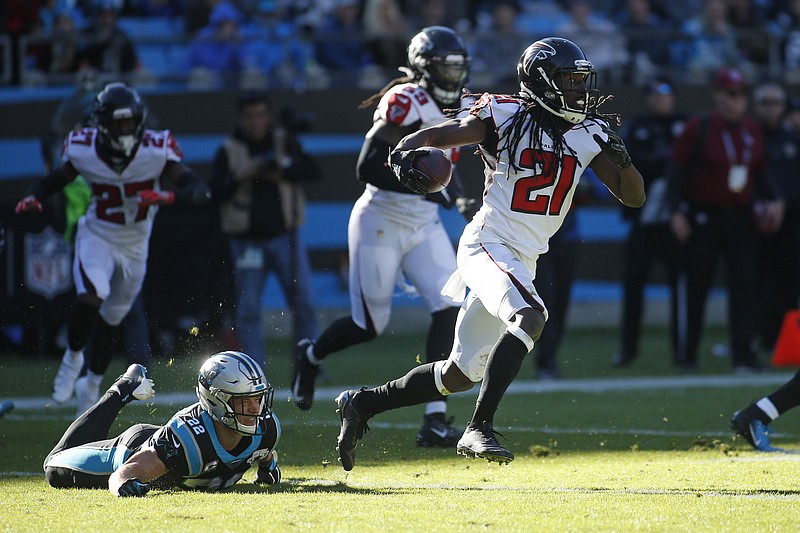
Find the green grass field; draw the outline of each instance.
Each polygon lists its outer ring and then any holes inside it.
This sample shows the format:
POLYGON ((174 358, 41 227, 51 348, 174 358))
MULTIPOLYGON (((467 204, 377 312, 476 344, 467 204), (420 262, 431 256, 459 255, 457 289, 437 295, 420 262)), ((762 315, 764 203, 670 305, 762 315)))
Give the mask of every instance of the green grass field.
MULTIPOLYGON (((290 347, 285 340, 271 341, 268 375, 278 391, 274 407, 283 424, 283 436, 279 448, 284 483, 265 489, 254 484, 254 470, 228 493, 210 494, 153 491, 144 499, 116 499, 106 491, 50 489, 42 477, 41 462, 71 420, 73 408, 44 405, 59 356, 43 358, 0 355, 1 396, 14 398, 19 406, 0 421, 0 529, 10 531, 181 531, 542 531, 797 531, 800 527, 800 436, 797 413, 788 413, 774 424, 774 443, 798 454, 757 454, 726 428, 731 413, 788 380, 793 368, 746 376, 731 375, 729 360, 711 356, 710 344, 724 340, 724 330, 710 329, 706 335, 699 375, 682 376, 670 366, 665 333, 657 328, 646 331, 642 359, 627 370, 611 369, 609 362, 616 345, 616 330, 585 329, 569 331, 559 358, 566 379, 556 382, 534 382, 530 360, 503 401, 495 422, 516 458, 508 467, 462 458, 452 450, 415 448, 414 437, 421 421, 421 408, 412 407, 378 416, 359 449, 355 469, 347 474, 338 465, 334 448, 339 425, 332 397, 343 387, 378 384, 403 373, 415 362, 423 337, 389 334, 369 344, 332 356, 325 365, 328 375, 313 410, 304 414, 287 401, 290 347)), ((150 370, 161 401, 150 405, 132 404, 122 412, 117 429, 121 430, 135 421, 165 422, 187 399, 204 352, 193 357, 154 360, 150 370)), ((450 413, 459 425, 467 421, 474 403, 475 391, 450 398, 450 413)), ((121 359, 113 361, 108 382, 126 366, 121 359)))

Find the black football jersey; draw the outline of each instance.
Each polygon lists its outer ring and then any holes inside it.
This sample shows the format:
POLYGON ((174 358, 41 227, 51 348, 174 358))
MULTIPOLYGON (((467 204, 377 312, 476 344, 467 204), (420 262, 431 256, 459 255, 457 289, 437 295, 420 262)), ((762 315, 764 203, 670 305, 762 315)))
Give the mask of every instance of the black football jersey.
POLYGON ((176 486, 184 489, 208 491, 224 490, 238 482, 251 466, 266 458, 276 447, 279 441, 281 430, 279 420, 273 412, 266 422, 266 431, 260 436, 245 436, 234 450, 228 451, 221 446, 211 416, 196 403, 178 412, 150 438, 145 446, 152 448, 171 472, 155 481, 156 486, 176 486))

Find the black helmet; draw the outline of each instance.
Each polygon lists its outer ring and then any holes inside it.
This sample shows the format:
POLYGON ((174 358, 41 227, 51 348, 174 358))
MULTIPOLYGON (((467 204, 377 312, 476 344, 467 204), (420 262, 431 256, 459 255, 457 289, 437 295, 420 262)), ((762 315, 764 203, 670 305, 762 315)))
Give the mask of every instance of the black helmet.
POLYGON ((420 85, 431 93, 436 101, 448 105, 457 102, 467 81, 470 67, 470 59, 466 48, 457 34, 449 28, 441 26, 431 26, 423 29, 411 39, 408 48, 408 65, 414 77, 420 80, 420 85))
POLYGON ((116 155, 129 157, 142 138, 147 111, 138 93, 133 89, 120 82, 114 82, 106 85, 97 95, 93 103, 91 118, 91 123, 99 130, 101 142, 116 155), (133 123, 122 124, 122 120, 133 119, 133 123))
POLYGON ((528 46, 521 56, 517 68, 521 91, 528 94, 548 111, 574 124, 582 122, 586 117, 589 110, 590 100, 596 100, 598 93, 596 86, 596 71, 580 47, 565 38, 549 37, 537 41, 528 46), (579 107, 569 107, 563 93, 572 91, 570 76, 576 73, 585 74, 585 79, 582 98, 577 99, 579 107))

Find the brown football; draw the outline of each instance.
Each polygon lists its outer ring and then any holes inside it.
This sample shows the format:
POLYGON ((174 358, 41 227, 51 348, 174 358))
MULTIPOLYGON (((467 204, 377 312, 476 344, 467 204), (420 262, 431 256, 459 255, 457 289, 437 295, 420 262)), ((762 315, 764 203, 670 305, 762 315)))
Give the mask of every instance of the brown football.
POLYGON ((450 160, 441 149, 433 147, 424 147, 419 149, 424 152, 416 155, 412 166, 430 178, 429 193, 439 192, 448 185, 452 175, 452 165, 450 160))

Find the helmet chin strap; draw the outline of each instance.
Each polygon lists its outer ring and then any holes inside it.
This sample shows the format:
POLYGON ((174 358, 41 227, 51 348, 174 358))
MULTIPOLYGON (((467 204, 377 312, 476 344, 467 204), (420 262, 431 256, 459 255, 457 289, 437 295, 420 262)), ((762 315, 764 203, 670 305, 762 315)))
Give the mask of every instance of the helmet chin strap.
MULTIPOLYGON (((540 105, 549 112, 563 119, 572 124, 578 124, 584 121, 587 117, 586 113, 571 111, 564 109, 561 110, 555 109, 531 91, 523 86, 523 92, 528 94, 540 105)), ((563 104, 563 96, 560 97, 563 104)))

